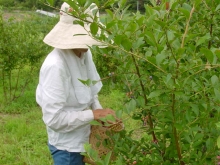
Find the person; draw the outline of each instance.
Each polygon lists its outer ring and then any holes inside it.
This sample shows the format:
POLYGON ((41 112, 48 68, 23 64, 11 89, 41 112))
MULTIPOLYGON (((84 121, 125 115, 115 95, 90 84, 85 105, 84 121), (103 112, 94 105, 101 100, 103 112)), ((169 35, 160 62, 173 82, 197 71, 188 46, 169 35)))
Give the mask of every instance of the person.
MULTIPOLYGON (((91 37, 88 32, 89 28, 89 24, 85 24, 85 28, 73 22, 77 19, 72 16, 70 12, 73 10, 68 4, 64 2, 61 7, 60 12, 60 20, 46 36, 43 41, 48 45, 54 48, 46 57, 40 69, 39 82, 36 91, 36 100, 42 109, 43 119, 47 129, 48 139, 48 145, 55 165, 84 165, 83 156, 79 153, 84 152, 84 144, 89 141, 90 129, 90 122, 93 120, 97 120, 108 115, 112 115, 115 116, 115 111, 111 109, 103 109, 98 99, 98 94, 102 87, 99 75, 92 59, 92 54, 89 48, 93 45, 103 46, 102 44, 91 37), (79 80, 86 80, 88 79, 97 81, 96 85, 86 86, 79 80)), ((90 7, 85 11, 92 16, 94 7, 90 7)))

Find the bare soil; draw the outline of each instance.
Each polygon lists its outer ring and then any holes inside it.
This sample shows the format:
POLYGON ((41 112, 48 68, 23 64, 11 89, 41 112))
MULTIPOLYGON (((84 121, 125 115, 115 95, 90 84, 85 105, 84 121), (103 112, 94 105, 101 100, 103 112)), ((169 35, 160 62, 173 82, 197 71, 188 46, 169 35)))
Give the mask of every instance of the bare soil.
POLYGON ((24 19, 25 18, 29 18, 30 17, 30 13, 29 12, 21 11, 13 11, 11 12, 7 12, 3 13, 3 19, 6 20, 11 19, 15 19, 16 21, 20 21, 24 19))

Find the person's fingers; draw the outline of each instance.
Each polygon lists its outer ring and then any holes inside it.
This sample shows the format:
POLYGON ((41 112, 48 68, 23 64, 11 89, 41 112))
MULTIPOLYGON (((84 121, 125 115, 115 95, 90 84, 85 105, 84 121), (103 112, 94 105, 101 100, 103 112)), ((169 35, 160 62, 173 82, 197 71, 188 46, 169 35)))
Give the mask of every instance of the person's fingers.
POLYGON ((113 115, 114 117, 115 113, 113 110, 107 109, 99 109, 97 110, 93 110, 94 118, 96 120, 107 116, 108 115, 113 115))
POLYGON ((111 109, 96 109, 98 110, 93 110, 94 118, 96 120, 107 117, 110 124, 111 122, 112 124, 118 122, 122 121, 120 120, 122 119, 117 118, 115 111, 111 109))

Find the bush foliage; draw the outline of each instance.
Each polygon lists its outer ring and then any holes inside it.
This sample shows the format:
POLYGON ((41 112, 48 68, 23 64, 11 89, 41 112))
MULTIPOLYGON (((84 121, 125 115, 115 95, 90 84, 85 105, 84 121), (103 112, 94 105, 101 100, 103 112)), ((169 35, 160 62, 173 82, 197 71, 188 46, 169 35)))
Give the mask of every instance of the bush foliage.
POLYGON ((45 35, 52 27, 55 22, 55 20, 51 18, 47 18, 43 19, 42 17, 29 13, 26 13, 26 17, 21 20, 17 20, 12 17, 8 19, 3 19, 3 12, 1 12, 0 17, 0 80, 1 102, 1 106, 8 104, 20 97, 24 95, 26 90, 28 90, 29 84, 35 80, 40 67, 39 63, 41 60, 47 53, 51 49, 42 42, 42 40, 45 35))
MULTIPOLYGON (((2 6, 12 8, 17 8, 15 7, 22 9, 22 8, 30 10, 31 9, 38 9, 49 10, 53 10, 53 8, 47 6, 45 2, 47 1, 43 0, 0 0, 0 6, 2 6)), ((133 10, 137 10, 144 11, 144 4, 150 3, 149 0, 128 0, 127 3, 131 7, 128 9, 133 10)), ((59 9, 61 5, 63 2, 63 0, 54 0, 53 3, 54 7, 57 7, 59 9)), ((106 2, 105 0, 101 0, 99 1, 101 4, 105 4, 106 2)))
MULTIPOLYGON (((216 125, 219 121, 220 88, 219 65, 220 52, 219 47, 220 42, 219 38, 220 34, 218 23, 220 18, 220 6, 218 0, 194 0, 190 1, 180 0, 172 0, 168 2, 151 0, 151 5, 145 5, 145 12, 129 13, 125 0, 116 1, 109 0, 106 6, 102 6, 106 11, 106 16, 103 22, 104 26, 95 19, 90 26, 91 34, 98 40, 107 44, 109 48, 101 49, 94 49, 102 55, 107 55, 117 62, 114 67, 116 68, 115 76, 118 82, 119 88, 126 92, 124 100, 124 108, 120 111, 134 119, 139 120, 143 122, 142 131, 148 135, 143 136, 138 140, 130 138, 133 131, 129 132, 125 131, 112 137, 116 144, 114 150, 118 157, 112 164, 131 164, 133 163, 142 165, 159 164, 167 165, 174 164, 186 165, 215 164, 215 160, 218 150, 216 142, 220 132, 216 125), (98 28, 102 29, 102 33, 98 34, 98 28)), ((87 15, 81 12, 89 6, 89 3, 81 0, 76 4, 69 0, 66 1, 74 7, 77 6, 81 8, 80 13, 74 11, 71 13, 83 21, 87 15)), ((98 164, 111 164, 109 160, 110 156, 108 155, 103 159, 92 157, 98 164)), ((89 156, 93 155, 89 146, 86 146, 89 156)), ((104 62, 103 67, 108 66, 104 62)), ((97 5, 102 5, 97 2, 97 5)))

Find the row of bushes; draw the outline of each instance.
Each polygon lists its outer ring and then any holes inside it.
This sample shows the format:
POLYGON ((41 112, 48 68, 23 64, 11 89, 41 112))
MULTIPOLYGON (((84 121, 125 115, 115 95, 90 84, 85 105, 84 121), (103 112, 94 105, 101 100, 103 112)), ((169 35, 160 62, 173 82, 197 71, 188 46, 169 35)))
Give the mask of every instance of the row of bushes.
MULTIPOLYGON (((53 9, 44 4, 47 2, 46 1, 40 0, 0 0, 0 6, 3 6, 9 9, 24 9, 28 10, 33 9, 53 10, 53 9)), ((127 4, 129 4, 131 10, 137 10, 144 11, 144 4, 146 4, 150 3, 150 0, 127 0, 127 4)), ((62 0, 55 0, 54 2, 54 6, 59 8, 60 6, 63 2, 62 0)), ((106 1, 104 0, 100 0, 102 1, 98 1, 102 4, 106 3, 106 1)))
MULTIPOLYGON (((50 6, 49 8, 46 4, 48 3, 41 1, 43 0, 0 0, 0 6, 2 6, 6 9, 11 10, 15 9, 24 10, 33 10, 38 9, 49 10, 49 11, 53 10, 50 6)), ((56 1, 55 2, 55 6, 57 6, 57 7, 61 5, 62 1, 58 0, 56 1)))
MULTIPOLYGON (((0 78, 0 96, 1 100, 0 101, 2 106, 8 104, 26 94, 25 92, 29 89, 31 82, 36 81, 36 75, 39 71, 41 60, 51 49, 41 41, 45 35, 52 27, 55 23, 57 18, 42 17, 38 15, 30 13, 31 12, 26 13, 26 17, 22 18, 22 20, 17 20, 13 18, 7 19, 3 19, 3 10, 0 15, 0 78)), ((28 101, 29 97, 26 97, 27 101, 34 102, 29 100, 28 101)), ((0 112, 1 108, 0 106, 0 112)))

